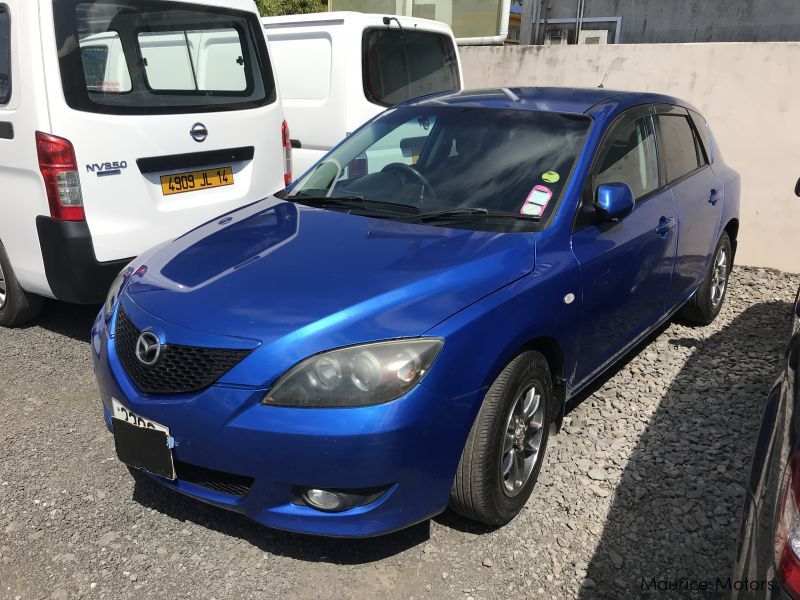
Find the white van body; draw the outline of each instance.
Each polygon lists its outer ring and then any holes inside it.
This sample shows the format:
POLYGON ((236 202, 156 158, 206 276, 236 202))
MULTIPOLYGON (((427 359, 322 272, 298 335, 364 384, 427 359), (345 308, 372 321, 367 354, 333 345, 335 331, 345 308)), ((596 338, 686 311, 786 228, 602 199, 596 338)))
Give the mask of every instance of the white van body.
MULTIPOLYGON (((328 12, 262 18, 267 37, 286 116, 292 136, 294 169, 295 175, 301 175, 346 136, 390 106, 415 96, 447 89, 463 89, 463 80, 460 61, 452 30, 444 23, 419 18, 350 12, 328 12), (405 90, 399 90, 386 102, 370 97, 365 70, 368 61, 368 34, 373 31, 390 32, 395 36, 401 36, 400 26, 407 37, 413 35, 423 35, 435 52, 425 52, 426 58, 437 64, 448 62, 450 85, 441 86, 443 79, 438 76, 435 81, 415 81, 405 90), (448 57, 436 56, 438 47, 448 53, 448 57)), ((390 57, 380 58, 383 69, 397 71, 390 57)), ((420 39, 416 37, 412 43, 421 48, 420 39)), ((420 62, 418 57, 408 57, 408 61, 420 62)))
MULTIPOLYGON (((80 0, 0 0, 0 24, 11 32, 0 31, 0 82, 10 70, 10 98, 0 84, 0 259, 6 251, 5 273, 0 273, 0 291, 13 296, 15 282, 26 295, 52 297, 75 302, 102 302, 109 284, 123 266, 147 248, 173 238, 217 216, 282 189, 289 177, 288 135, 283 134, 284 117, 259 16, 252 0, 227 0, 223 7, 211 0, 80 0), (37 132, 55 136, 74 148, 75 173, 58 173, 68 202, 82 200, 82 206, 61 211, 42 166, 42 142, 37 132)), ((14 324, 9 314, 0 305, 0 325, 14 324)))

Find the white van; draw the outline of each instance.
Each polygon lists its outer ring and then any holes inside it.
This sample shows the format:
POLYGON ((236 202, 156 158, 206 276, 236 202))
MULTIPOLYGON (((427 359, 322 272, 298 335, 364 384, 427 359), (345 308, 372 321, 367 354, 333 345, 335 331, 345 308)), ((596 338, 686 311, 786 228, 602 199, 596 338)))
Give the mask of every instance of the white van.
POLYGON ((147 248, 177 236, 210 219, 283 188, 291 179, 291 148, 263 31, 253 0, 28 0, 0 0, 0 291, 0 326, 15 326, 35 316, 43 296, 81 303, 102 302, 110 283, 123 266, 147 248))
POLYGON ((262 19, 267 36, 288 124, 292 132, 293 156, 296 174, 302 174, 347 135, 388 107, 411 98, 431 93, 463 89, 460 60, 452 30, 444 23, 424 19, 352 12, 330 12, 267 18, 262 19))

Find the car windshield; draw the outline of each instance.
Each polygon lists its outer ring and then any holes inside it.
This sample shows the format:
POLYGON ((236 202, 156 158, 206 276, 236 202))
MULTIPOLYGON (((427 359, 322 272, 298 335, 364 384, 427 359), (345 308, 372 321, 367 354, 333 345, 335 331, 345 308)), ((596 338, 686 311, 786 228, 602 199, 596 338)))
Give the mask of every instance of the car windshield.
POLYGON ((430 224, 498 231, 534 231, 555 209, 565 188, 574 164, 581 151, 590 123, 587 117, 548 112, 467 107, 419 106, 390 110, 354 134, 320 162, 291 189, 288 199, 301 202, 314 202, 325 209, 372 210, 390 218, 423 221, 430 224))

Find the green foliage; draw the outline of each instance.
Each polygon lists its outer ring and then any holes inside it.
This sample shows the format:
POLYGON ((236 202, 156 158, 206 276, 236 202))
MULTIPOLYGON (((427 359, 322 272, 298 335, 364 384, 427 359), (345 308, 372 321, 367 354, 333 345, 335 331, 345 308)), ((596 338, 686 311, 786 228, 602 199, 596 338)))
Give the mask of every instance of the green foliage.
POLYGON ((263 16, 270 16, 318 12, 323 12, 327 10, 326 2, 323 0, 255 0, 259 10, 263 16))

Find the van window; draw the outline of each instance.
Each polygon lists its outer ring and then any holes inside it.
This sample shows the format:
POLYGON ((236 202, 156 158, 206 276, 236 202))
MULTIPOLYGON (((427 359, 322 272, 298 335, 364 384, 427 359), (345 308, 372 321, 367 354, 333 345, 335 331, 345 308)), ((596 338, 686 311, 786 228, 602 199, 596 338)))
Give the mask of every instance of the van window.
POLYGON ((389 106, 422 95, 459 89, 460 85, 457 57, 451 38, 442 34, 420 31, 392 29, 368 29, 364 36, 364 91, 369 100, 380 105, 389 106))
POLYGON ((10 21, 7 7, 4 5, 0 5, 0 104, 6 104, 10 101, 11 91, 10 49, 10 21))
POLYGON ((117 114, 163 114, 251 108, 275 101, 275 87, 264 38, 256 15, 244 11, 158 0, 53 0, 57 40, 64 93, 70 107, 84 111, 117 114))
POLYGON ((687 117, 682 115, 665 114, 658 116, 660 135, 665 156, 665 160, 668 182, 670 183, 701 167, 699 147, 687 117))

